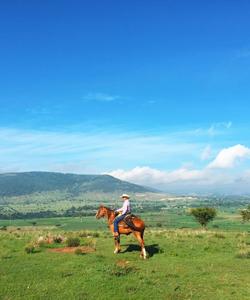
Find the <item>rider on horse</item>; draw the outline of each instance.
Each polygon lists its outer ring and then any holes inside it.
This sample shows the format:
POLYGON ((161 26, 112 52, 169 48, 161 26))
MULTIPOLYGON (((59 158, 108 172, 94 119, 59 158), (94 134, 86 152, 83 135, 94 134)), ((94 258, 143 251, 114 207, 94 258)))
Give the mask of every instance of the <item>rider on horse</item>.
POLYGON ((129 195, 125 194, 124 193, 121 197, 124 201, 123 206, 115 211, 119 213, 117 217, 115 218, 114 223, 114 237, 118 237, 119 236, 118 225, 119 222, 124 219, 127 214, 130 213, 130 208, 129 195))

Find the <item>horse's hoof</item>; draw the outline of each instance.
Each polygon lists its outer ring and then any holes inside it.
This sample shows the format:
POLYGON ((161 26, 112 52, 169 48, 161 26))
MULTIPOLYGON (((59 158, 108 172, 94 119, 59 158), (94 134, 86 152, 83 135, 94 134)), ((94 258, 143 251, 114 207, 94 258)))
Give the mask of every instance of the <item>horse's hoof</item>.
POLYGON ((115 249, 114 252, 114 254, 118 254, 120 251, 121 250, 115 249))

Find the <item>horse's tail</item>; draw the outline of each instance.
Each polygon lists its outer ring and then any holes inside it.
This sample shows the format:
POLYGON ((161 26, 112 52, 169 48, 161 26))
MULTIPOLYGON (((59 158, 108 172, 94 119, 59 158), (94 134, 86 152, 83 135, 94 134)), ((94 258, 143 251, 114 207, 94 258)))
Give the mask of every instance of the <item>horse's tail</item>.
POLYGON ((144 228, 141 232, 141 237, 143 241, 145 226, 144 228))

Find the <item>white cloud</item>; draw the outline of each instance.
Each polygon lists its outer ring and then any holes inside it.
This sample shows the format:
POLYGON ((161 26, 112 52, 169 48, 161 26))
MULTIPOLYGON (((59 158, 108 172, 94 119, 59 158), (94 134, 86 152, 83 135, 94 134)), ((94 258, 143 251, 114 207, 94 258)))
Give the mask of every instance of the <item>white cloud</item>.
POLYGON ((209 170, 201 170, 182 168, 177 169, 173 171, 163 171, 145 166, 143 167, 137 167, 130 170, 124 170, 120 169, 107 173, 120 179, 133 182, 139 184, 151 186, 162 186, 173 183, 179 183, 184 181, 189 182, 193 181, 200 182, 207 181, 209 176, 209 170))
MULTIPOLYGON (((32 170, 55 171, 77 173, 102 173, 110 169, 109 174, 124 180, 165 190, 183 191, 190 190, 194 191, 200 187, 214 187, 226 184, 231 184, 237 179, 244 187, 248 187, 245 178, 249 177, 247 172, 244 176, 236 168, 228 171, 228 168, 235 166, 238 161, 250 156, 250 148, 242 145, 236 145, 219 151, 217 157, 205 167, 201 167, 201 159, 208 159, 211 155, 211 146, 205 146, 207 140, 202 144, 188 132, 166 132, 156 134, 152 133, 111 131, 99 131, 90 129, 80 132, 41 131, 5 128, 0 128, 0 172, 28 171, 32 170), (185 161, 190 163, 184 165, 185 161)), ((245 163, 242 169, 250 168, 245 163)), ((219 146, 213 145, 213 152, 219 146)))
POLYGON ((220 135, 224 135, 229 133, 229 130, 232 126, 232 122, 230 121, 226 122, 219 122, 211 124, 208 128, 198 128, 190 130, 187 130, 183 132, 182 131, 178 132, 174 132, 175 135, 182 135, 189 136, 187 135, 198 137, 214 137, 220 135))
POLYGON ((209 145, 205 147, 201 154, 201 160, 209 160, 207 159, 211 158, 212 152, 211 146, 209 145))
POLYGON ((88 101, 93 101, 106 102, 110 102, 120 99, 120 96, 116 95, 112 95, 104 93, 88 93, 87 95, 83 96, 83 100, 88 101))
MULTIPOLYGON (((213 161, 203 168, 197 169, 190 167, 184 167, 169 171, 160 170, 146 166, 138 167, 128 170, 119 169, 107 173, 120 179, 147 186, 156 187, 162 190, 178 192, 185 191, 208 191, 206 190, 215 191, 222 190, 227 193, 250 191, 249 182, 250 171, 244 171, 234 170, 230 172, 226 169, 234 167, 237 161, 244 158, 250 157, 250 149, 242 145, 235 145, 221 150, 213 161)), ((211 151, 211 149, 206 147, 203 152, 203 155, 207 157, 207 153, 211 151)))
POLYGON ((152 163, 165 164, 172 161, 174 157, 181 157, 192 155, 199 152, 200 147, 194 143, 175 140, 167 135, 162 135, 139 133, 100 131, 88 129, 88 131, 78 132, 66 132, 25 130, 19 129, 0 128, 0 170, 40 170, 60 171, 66 169, 70 172, 85 173, 89 170, 97 170, 94 172, 102 172, 107 169, 132 166, 148 162, 152 163))
POLYGON ((227 148, 221 150, 216 157, 208 166, 208 168, 233 168, 237 161, 241 159, 250 157, 250 148, 248 148, 242 145, 238 144, 231 147, 227 148))
POLYGON ((224 130, 226 129, 227 130, 231 128, 232 124, 232 122, 230 121, 228 122, 221 122, 215 123, 211 125, 207 132, 208 132, 208 135, 213 136, 214 136, 220 133, 224 130))
MULTIPOLYGON (((200 170, 183 168, 177 169, 173 171, 164 171, 155 169, 148 167, 137 167, 130 170, 117 170, 107 173, 119 179, 146 186, 157 188, 163 191, 178 193, 195 192, 221 192, 230 194, 239 191, 241 193, 246 191, 250 192, 249 184, 242 180, 240 188, 239 185, 240 176, 234 176, 231 174, 222 170, 219 171, 212 169, 205 168, 200 170)), ((247 173, 244 178, 246 180, 247 173)))

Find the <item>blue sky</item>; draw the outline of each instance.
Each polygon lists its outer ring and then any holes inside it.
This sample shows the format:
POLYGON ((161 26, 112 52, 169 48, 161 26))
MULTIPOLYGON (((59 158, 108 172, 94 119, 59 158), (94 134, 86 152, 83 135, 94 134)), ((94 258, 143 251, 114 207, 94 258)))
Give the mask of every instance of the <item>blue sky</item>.
MULTIPOLYGON (((172 187, 167 179, 175 170, 204 171, 223 149, 228 149, 234 159, 233 164, 219 169, 223 169, 218 176, 225 177, 224 171, 231 176, 228 183, 243 181, 247 183, 250 168, 248 158, 249 137, 248 133, 249 123, 250 21, 249 17, 250 5, 248 1, 98 1, 6 1, 0 3, 0 114, 0 171, 45 170, 84 173, 100 173, 107 172, 131 181, 177 190, 188 184, 195 190, 206 184, 200 182, 201 173, 191 180, 179 176, 172 187), (158 180, 154 181, 155 170, 160 172, 158 180), (142 173, 136 174, 139 167, 142 173), (148 178, 143 179, 146 171, 148 178)), ((219 180, 210 185, 217 188, 222 185, 219 180)), ((213 173, 204 178, 215 177, 213 173)))

